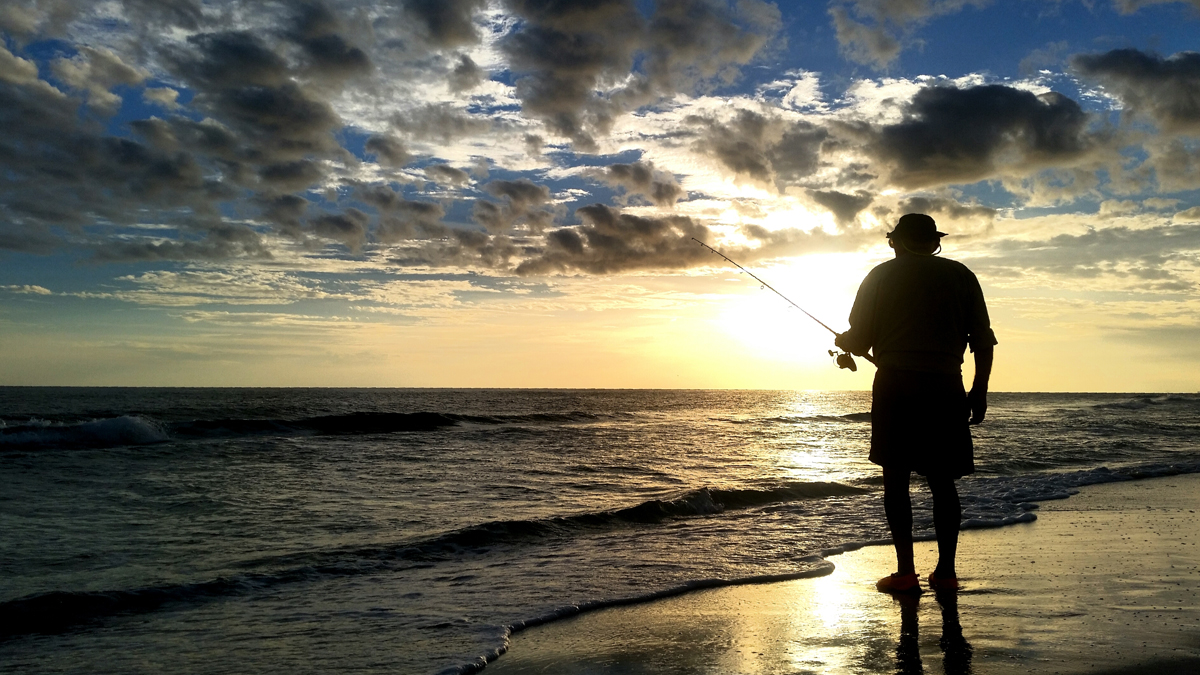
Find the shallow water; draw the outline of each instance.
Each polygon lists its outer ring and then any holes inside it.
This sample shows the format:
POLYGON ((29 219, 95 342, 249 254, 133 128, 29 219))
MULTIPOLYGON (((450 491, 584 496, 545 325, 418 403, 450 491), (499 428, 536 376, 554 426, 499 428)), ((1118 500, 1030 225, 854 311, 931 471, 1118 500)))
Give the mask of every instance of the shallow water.
MULTIPOLYGON (((862 392, 144 389, 0 388, 0 460, 7 481, 0 500, 0 670, 29 672, 205 672, 369 670, 409 673, 453 672, 503 648, 509 625, 555 614, 574 605, 643 596, 692 582, 801 572, 818 564, 816 553, 885 537, 876 467, 867 462, 869 393, 862 392)), ((1200 395, 993 394, 987 423, 975 429, 977 473, 960 482, 968 527, 1032 520, 1038 499, 1061 498, 1082 484, 1200 470, 1200 395)), ((930 529, 929 505, 917 491, 917 528, 930 529)))

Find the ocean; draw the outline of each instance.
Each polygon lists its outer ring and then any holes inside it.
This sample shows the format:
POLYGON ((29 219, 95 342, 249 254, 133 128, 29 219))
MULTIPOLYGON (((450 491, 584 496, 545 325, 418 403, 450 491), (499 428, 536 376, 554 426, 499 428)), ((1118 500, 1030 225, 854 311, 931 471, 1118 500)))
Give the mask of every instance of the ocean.
MULTIPOLYGON (((583 610, 711 585, 803 576, 827 564, 821 556, 886 539, 879 472, 868 460, 870 393, 780 391, 49 388, 0 388, 0 671, 29 673, 472 672, 503 651, 512 631, 583 610)), ((1034 520, 1038 501, 1065 498, 1085 484, 1200 471, 1200 395, 994 393, 985 425, 974 428, 977 473, 960 481, 965 527, 992 527, 1034 520)), ((915 528, 926 538, 933 528, 927 494, 915 480, 915 528)))

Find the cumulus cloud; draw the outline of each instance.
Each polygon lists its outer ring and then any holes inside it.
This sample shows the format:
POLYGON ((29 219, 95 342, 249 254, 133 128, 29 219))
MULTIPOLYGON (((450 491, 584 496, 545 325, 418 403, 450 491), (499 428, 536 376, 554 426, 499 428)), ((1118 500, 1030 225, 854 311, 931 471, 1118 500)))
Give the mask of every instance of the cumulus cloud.
POLYGON ((692 241, 692 237, 707 241, 710 233, 707 227, 687 216, 673 216, 661 218, 647 218, 625 213, 600 204, 579 208, 576 213, 585 223, 579 226, 559 228, 547 234, 545 252, 522 262, 516 270, 519 275, 541 275, 574 271, 602 274, 633 270, 660 269, 676 269, 693 266, 702 260, 708 252, 692 241))
POLYGON ((949 85, 921 88, 908 104, 902 121, 881 127, 872 140, 871 151, 888 166, 891 180, 895 185, 910 189, 942 184, 973 183, 1007 170, 1023 173, 1079 158, 1098 142, 1088 131, 1088 117, 1076 102, 1054 91, 1040 95, 1002 85, 986 85, 961 89, 949 85))
POLYGON ((969 5, 979 8, 989 4, 989 0, 833 0, 829 11, 843 54, 852 61, 885 69, 899 56, 912 32, 932 18, 959 12, 969 5))
POLYGON ((522 28, 508 36, 503 46, 517 74, 517 93, 526 112, 542 120, 551 133, 570 139, 580 151, 594 151, 597 147, 595 136, 609 133, 616 115, 676 92, 690 90, 708 80, 732 81, 739 67, 749 62, 780 27, 778 11, 759 0, 741 0, 738 11, 731 11, 723 0, 666 0, 655 4, 655 14, 644 18, 633 0, 603 0, 591 3, 570 2, 547 3, 530 0, 510 0, 510 7, 525 21, 522 28), (641 69, 634 68, 640 55, 641 69))
POLYGON ((474 21, 475 14, 487 6, 486 0, 407 0, 404 4, 405 13, 420 26, 422 36, 433 46, 441 48, 451 48, 472 44, 479 41, 479 33, 474 21))
POLYGON ((1112 92, 1134 113, 1153 120, 1165 130, 1173 132, 1200 133, 1200 98, 1195 94, 1200 88, 1200 52, 1181 52, 1166 58, 1134 49, 1117 49, 1101 54, 1080 54, 1071 58, 1071 66, 1083 76, 1097 81, 1112 92))
POLYGON ((1200 267, 1200 226, 1175 224, 1144 228, 1114 227, 1099 229, 1090 228, 1085 234, 1063 234, 1039 241, 999 240, 987 245, 988 256, 972 259, 972 268, 983 274, 1002 276, 1019 276, 1038 271, 1072 279, 1106 277, 1125 279, 1130 285, 1148 288, 1166 283, 1194 285, 1179 273, 1185 269, 1194 274, 1200 267))
POLYGON ((500 233, 518 224, 526 224, 532 231, 539 232, 553 221, 553 213, 540 208, 550 201, 551 193, 546 186, 538 185, 527 179, 491 181, 482 188, 490 195, 504 200, 502 204, 481 200, 475 202, 473 218, 490 232, 500 233))
POLYGON ((692 147, 698 152, 711 156, 735 175, 763 185, 773 184, 782 189, 790 185, 802 184, 819 169, 821 146, 830 136, 828 130, 806 121, 785 121, 782 117, 743 109, 727 120, 719 120, 710 116, 692 116, 685 121, 701 129, 692 147))
POLYGON ((470 179, 468 172, 446 164, 434 164, 424 168, 424 173, 432 180, 440 184, 459 186, 469 183, 470 179))
POLYGON ((873 195, 861 190, 853 195, 835 191, 820 191, 814 190, 809 193, 815 202, 826 209, 832 214, 839 225, 846 226, 854 222, 857 214, 869 206, 874 199, 873 195))
POLYGON ((451 72, 449 79, 450 89, 454 92, 462 92, 476 88, 483 82, 485 73, 470 57, 464 54, 459 56, 459 62, 451 72))
POLYGON ((653 162, 639 162, 628 164, 615 164, 593 173, 595 177, 609 185, 623 188, 627 194, 641 195, 656 206, 671 207, 683 196, 684 192, 672 175, 655 169, 653 162))

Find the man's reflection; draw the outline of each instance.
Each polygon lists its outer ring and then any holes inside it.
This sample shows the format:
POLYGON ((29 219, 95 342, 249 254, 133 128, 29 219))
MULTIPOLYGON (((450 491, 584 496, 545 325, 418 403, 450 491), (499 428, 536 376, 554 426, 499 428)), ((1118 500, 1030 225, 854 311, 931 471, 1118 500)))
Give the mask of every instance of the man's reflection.
MULTIPOLYGON (((944 655, 944 672, 948 675, 968 675, 971 671, 972 648, 964 636, 959 617, 957 595, 954 591, 937 592, 937 600, 941 608, 942 622, 942 634, 938 644, 944 655)), ((921 595, 895 595, 901 611, 901 626, 896 655, 897 672, 906 675, 924 672, 920 654, 918 609, 921 595)))

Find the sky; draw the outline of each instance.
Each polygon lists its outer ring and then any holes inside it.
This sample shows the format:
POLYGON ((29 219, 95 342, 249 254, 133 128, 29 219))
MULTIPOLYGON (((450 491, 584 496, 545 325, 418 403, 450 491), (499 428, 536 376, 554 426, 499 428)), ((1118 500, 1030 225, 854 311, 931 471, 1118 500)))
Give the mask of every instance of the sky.
POLYGON ((195 386, 870 388, 873 369, 838 370, 829 332, 692 240, 699 238, 739 262, 835 330, 842 330, 865 272, 892 256, 884 235, 905 212, 928 212, 946 234, 942 256, 965 263, 980 279, 998 340, 993 391, 1197 391, 1200 382, 1200 0, 841 0, 795 3, 754 0, 430 0, 275 2, 137 0, 80 2, 8 0, 0 15, 0 385, 195 386))

